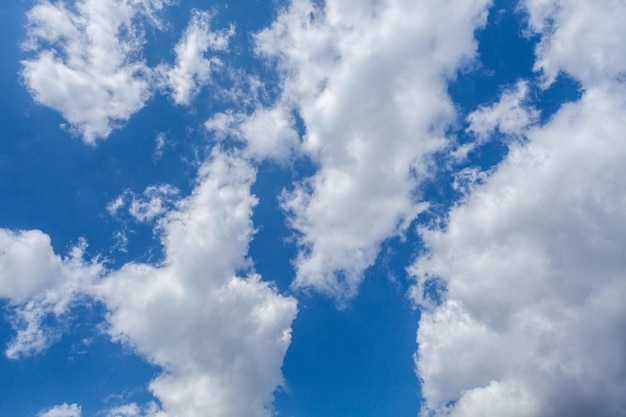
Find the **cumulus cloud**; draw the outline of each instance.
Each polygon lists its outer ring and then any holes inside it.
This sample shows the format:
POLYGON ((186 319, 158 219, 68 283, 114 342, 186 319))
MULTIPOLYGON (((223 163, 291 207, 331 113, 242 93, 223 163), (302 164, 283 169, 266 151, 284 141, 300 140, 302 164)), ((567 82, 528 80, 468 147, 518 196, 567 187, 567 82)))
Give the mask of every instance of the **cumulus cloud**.
POLYGON ((81 417, 81 407, 76 404, 69 405, 65 403, 64 404, 55 406, 48 410, 44 412, 40 412, 37 417, 81 417))
POLYGON ((469 124, 468 131, 472 133, 482 140, 489 138, 496 129, 506 136, 514 136, 525 132, 526 128, 533 123, 537 121, 538 113, 535 109, 530 109, 525 103, 528 93, 528 85, 526 81, 519 81, 513 89, 507 90, 502 94, 498 102, 490 106, 482 106, 467 117, 469 124))
POLYGON ((562 2, 551 0, 525 0, 521 2, 528 12, 530 29, 543 37, 536 50, 537 58, 534 68, 543 72, 547 84, 553 82, 561 71, 565 71, 588 86, 595 86, 614 80, 625 79, 626 56, 623 52, 623 42, 626 37, 626 9, 620 0, 610 0, 597 3, 591 3, 581 0, 562 2))
MULTIPOLYGON (((18 334, 7 351, 7 356, 16 357, 21 353, 41 352, 50 342, 41 320, 48 314, 65 315, 72 302, 82 297, 91 297, 103 302, 107 309, 108 333, 112 339, 132 347, 150 363, 159 366, 164 372, 150 383, 150 389, 162 407, 149 406, 142 410, 131 404, 113 411, 122 416, 147 415, 160 417, 175 416, 252 417, 272 415, 273 391, 284 382, 281 369, 283 359, 291 340, 291 324, 297 312, 296 302, 293 298, 281 296, 274 287, 252 271, 247 256, 248 246, 254 231, 251 219, 252 211, 257 202, 250 190, 256 172, 245 159, 216 150, 200 170, 195 188, 190 196, 181 200, 159 220, 159 226, 165 257, 159 264, 128 263, 116 271, 106 271, 100 263, 83 261, 84 245, 74 249, 69 257, 61 258, 53 252, 49 237, 38 231, 16 233, 0 230, 0 297, 9 299, 19 319, 18 334)), ((150 210, 139 210, 145 217, 150 210)))
POLYGON ((247 267, 246 254, 253 231, 251 213, 257 199, 249 193, 255 177, 254 169, 242 159, 216 152, 199 174, 198 183, 191 196, 179 203, 177 210, 168 213, 161 222, 165 258, 160 265, 128 264, 99 282, 94 291, 97 297, 105 302, 110 312, 107 318, 111 337, 132 346, 149 361, 163 368, 163 374, 150 383, 150 389, 164 407, 156 416, 201 415, 238 417, 271 415, 272 392, 283 382, 280 367, 290 340, 290 325, 296 313, 295 299, 280 296, 273 287, 252 273, 245 277, 235 275, 236 270, 247 267))
POLYGON ((160 25, 156 14, 169 0, 79 0, 70 4, 61 1, 39 0, 27 14, 27 40, 23 46, 34 55, 23 61, 21 75, 28 90, 37 102, 58 111, 87 144, 93 144, 99 139, 106 138, 115 127, 128 120, 132 115, 143 107, 150 95, 150 72, 141 56, 143 43, 142 24, 160 25))
POLYGON ((62 258, 54 253, 48 236, 37 230, 15 232, 0 228, 0 297, 9 301, 11 325, 17 333, 4 353, 13 359, 43 351, 59 336, 59 329, 43 325, 44 319, 52 317, 58 320, 63 319, 71 304, 80 293, 103 273, 104 269, 97 259, 88 261, 84 259, 86 244, 81 242, 71 250, 69 256, 62 258))
POLYGON ((445 135, 446 125, 455 118, 454 108, 446 93, 446 80, 465 62, 473 57, 476 49, 473 32, 485 22, 488 0, 459 2, 424 1, 358 2, 326 1, 322 7, 317 1, 293 0, 271 26, 255 37, 259 55, 275 62, 281 74, 281 106, 291 106, 301 117, 306 131, 300 148, 319 168, 315 176, 295 185, 293 192, 283 194, 282 204, 298 237, 301 249, 295 264, 297 271, 294 287, 311 287, 345 301, 356 294, 364 270, 375 261, 381 242, 388 237, 401 234, 426 206, 415 201, 414 193, 420 181, 430 174, 429 157, 449 144, 445 135))
POLYGON ((247 157, 255 160, 272 159, 276 161, 283 162, 289 159, 299 144, 299 136, 295 127, 295 120, 288 106, 277 105, 271 108, 267 108, 260 106, 250 115, 230 112, 218 113, 205 123, 205 128, 216 135, 217 139, 221 140, 228 139, 240 141, 246 144, 245 153, 247 157))
POLYGON ((209 83, 213 67, 222 65, 221 61, 215 57, 206 58, 207 51, 222 51, 227 49, 229 38, 234 34, 234 27, 224 31, 211 31, 210 26, 211 15, 207 11, 194 10, 190 21, 181 39, 175 48, 176 62, 174 66, 163 65, 158 68, 162 84, 171 90, 172 97, 176 104, 189 104, 203 86, 209 83))
POLYGON ((130 215, 137 221, 143 223, 149 223, 159 218, 172 209, 180 193, 180 190, 168 184, 148 186, 142 193, 138 195, 129 190, 127 190, 112 201, 107 206, 107 210, 111 216, 118 215, 122 209, 127 208, 130 215))
POLYGON ((539 118, 539 112, 528 104, 528 97, 529 87, 527 81, 519 81, 514 87, 504 91, 497 102, 489 106, 482 106, 468 115, 466 119, 469 124, 467 132, 472 134, 476 140, 462 145, 452 153, 452 157, 458 160, 465 160, 469 152, 491 139, 496 131, 509 140, 523 136, 529 126, 537 122, 539 118))
POLYGON ((619 29, 603 42, 605 29, 615 26, 625 11, 610 1, 589 12, 584 2, 527 1, 531 26, 544 35, 537 50, 537 68, 543 70, 548 79, 563 70, 580 79, 585 91, 578 102, 566 104, 546 125, 527 128, 525 142, 511 142, 508 156, 494 171, 468 187, 469 194, 450 212, 444 229, 421 229, 421 233, 429 253, 419 259, 410 270, 419 281, 411 294, 424 308, 419 328, 416 368, 421 379, 424 399, 423 416, 626 416, 626 360, 622 352, 626 351, 626 305, 621 301, 626 295, 626 238, 626 188, 622 179, 626 174, 626 145, 622 139, 626 133, 626 86, 616 75, 626 70, 626 65, 610 59, 615 37, 626 40, 619 29), (423 293, 429 280, 441 280, 445 285, 442 304, 428 303, 423 293), (568 42, 579 50, 576 62, 567 54, 568 42), (593 53, 594 59, 580 60, 580 54, 593 53), (598 25, 598 13, 608 20, 598 25), (550 23, 551 31, 540 25, 550 23))
POLYGON ((424 313, 419 326, 417 365, 428 409, 442 411, 449 401, 458 400, 454 416, 493 415, 586 415, 609 416, 623 415, 626 365, 623 355, 626 343, 621 335, 626 327, 626 310, 620 300, 626 293, 626 263, 623 252, 626 223, 623 215, 626 205, 623 177, 626 148, 619 139, 626 131, 626 122, 616 115, 626 110, 626 102, 594 90, 586 94, 581 102, 564 108, 546 127, 529 132, 530 146, 513 146, 509 157, 485 183, 475 187, 466 202, 452 210, 446 230, 423 230, 422 235, 431 255, 418 261, 412 272, 422 280, 436 277, 445 281, 447 287, 446 300, 442 305, 424 313), (499 413, 491 406, 496 400, 519 413, 499 413), (515 401, 524 401, 525 407, 518 407, 515 401))
POLYGON ((133 196, 129 209, 129 213, 136 219, 141 222, 149 222, 165 213, 178 195, 180 191, 176 188, 170 185, 161 185, 159 186, 150 186, 146 188, 141 197, 133 196))

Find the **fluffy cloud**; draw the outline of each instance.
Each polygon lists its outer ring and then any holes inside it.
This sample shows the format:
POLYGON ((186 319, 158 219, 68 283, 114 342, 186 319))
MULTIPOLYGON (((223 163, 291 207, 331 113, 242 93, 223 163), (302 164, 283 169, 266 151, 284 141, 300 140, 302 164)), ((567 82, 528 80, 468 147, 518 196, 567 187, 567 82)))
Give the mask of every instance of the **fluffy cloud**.
POLYGON ((156 14, 164 5, 169 4, 169 0, 79 0, 70 4, 60 1, 40 0, 27 14, 27 40, 24 45, 26 50, 33 52, 33 58, 22 61, 23 68, 21 74, 25 84, 36 101, 61 113, 75 131, 80 134, 85 142, 90 144, 109 135, 112 129, 126 121, 143 106, 150 95, 150 72, 140 57, 143 44, 141 22, 158 25, 156 14))
POLYGON ((626 342, 621 336, 626 328, 626 309, 620 300, 626 293, 626 264, 622 249, 626 243, 626 225, 623 214, 626 209, 625 188, 621 179, 625 174, 626 147, 619 139, 626 131, 626 122, 616 115, 626 110, 626 103, 599 91, 589 91, 580 102, 566 107, 545 127, 529 131, 530 146, 513 146, 509 156, 484 185, 476 186, 466 201, 452 211, 445 230, 423 230, 424 240, 431 253, 417 262, 413 272, 423 280, 436 277, 444 280, 447 286, 446 301, 432 311, 425 311, 419 327, 417 365, 428 409, 442 410, 448 401, 459 400, 451 416, 489 415, 582 415, 615 416, 625 407, 622 394, 626 388, 622 375, 626 370, 623 354, 626 342), (495 400, 500 401, 518 413, 500 412, 491 406, 495 400), (514 405, 523 400, 525 407, 514 405))
POLYGON ((203 11, 195 10, 182 38, 175 48, 176 62, 173 67, 163 65, 157 69, 162 79, 161 83, 172 91, 172 96, 176 104, 189 104, 202 87, 209 84, 212 67, 221 65, 220 60, 214 57, 208 58, 204 56, 209 50, 216 51, 225 50, 228 46, 228 42, 234 31, 232 27, 227 31, 211 32, 210 27, 210 13, 203 11))
POLYGON ((97 297, 105 302, 110 311, 107 319, 110 325, 109 333, 115 339, 129 344, 152 363, 160 366, 164 372, 150 384, 150 388, 164 408, 157 416, 265 416, 271 414, 272 392, 282 381, 280 367, 290 340, 290 325, 296 313, 296 300, 283 297, 255 274, 242 278, 235 275, 235 271, 247 266, 245 257, 252 233, 251 212, 256 200, 249 192, 255 177, 254 170, 242 159, 215 152, 210 162, 202 167, 195 190, 161 221, 162 237, 166 255, 161 265, 129 264, 100 281, 94 290, 97 297))
POLYGON ((543 37, 537 48, 537 59, 534 69, 543 71, 547 83, 553 82, 560 71, 565 71, 589 86, 601 84, 618 79, 625 79, 626 56, 622 51, 623 42, 626 37, 626 9, 620 0, 609 0, 593 4, 583 0, 558 1, 552 0, 525 0, 521 2, 528 12, 530 29, 543 37))
POLYGON ((171 209, 177 198, 180 192, 177 188, 167 184, 157 185, 148 186, 141 195, 135 195, 132 191, 127 190, 107 205, 107 211, 114 216, 118 214, 121 209, 127 206, 129 214, 138 222, 149 223, 160 217, 171 209))
POLYGON ((462 145, 454 151, 452 156, 458 160, 464 160, 470 151, 483 144, 493 137, 493 133, 497 131, 509 139, 521 136, 529 126, 537 122, 540 113, 535 109, 530 107, 527 102, 529 87, 527 82, 519 81, 514 87, 503 92, 498 102, 490 106, 481 106, 467 116, 468 127, 467 132, 472 134, 477 140, 462 145))
POLYGON ((147 25, 159 28, 161 24, 157 14, 171 0, 78 0, 70 5, 63 1, 40 0, 27 14, 27 38, 23 48, 34 56, 23 61, 21 75, 27 88, 36 101, 59 112, 69 124, 71 130, 81 135, 85 143, 92 144, 107 137, 113 129, 121 125, 142 108, 153 93, 160 88, 170 90, 176 104, 189 104, 202 87, 209 83, 213 67, 222 65, 219 59, 206 56, 209 51, 221 51, 227 48, 229 39, 235 30, 210 31, 210 16, 207 12, 194 10, 189 24, 175 49, 176 61, 174 65, 162 64, 156 68, 149 68, 142 56, 144 42, 142 29, 147 25))
POLYGON ((537 65, 550 81, 558 71, 566 71, 580 80, 585 91, 580 101, 564 105, 546 125, 528 128, 525 143, 511 142, 509 154, 492 175, 469 187, 469 194, 450 212, 445 229, 422 229, 422 235, 429 254, 419 259, 411 270, 420 282, 413 293, 419 302, 429 280, 442 280, 447 288, 441 305, 425 305, 418 333, 417 371, 422 381, 425 416, 621 416, 625 415, 626 327, 626 261, 622 248, 626 247, 626 187, 622 180, 626 175, 626 144, 622 139, 626 133, 626 87, 616 75, 626 70, 626 64, 610 59, 615 38, 626 39, 621 28, 604 41, 604 29, 617 26, 624 13, 613 1, 588 11, 584 2, 529 1, 530 25, 544 35, 537 50, 537 65), (577 45, 577 57, 569 56, 567 45, 577 45), (582 61, 579 55, 588 53, 591 59, 582 61), (607 19, 596 25, 599 13, 607 19), (550 31, 540 25, 550 23, 550 31))
POLYGON ((302 139, 301 149, 319 168, 314 176, 296 185, 294 192, 283 194, 283 206, 288 213, 291 226, 298 233, 301 250, 295 263, 297 270, 295 287, 311 287, 344 301, 356 293, 363 271, 375 261, 381 242, 388 237, 401 234, 424 207, 415 201, 414 192, 420 181, 429 174, 428 157, 448 144, 445 134, 446 127, 456 114, 446 92, 446 81, 462 63, 472 58, 476 49, 472 32, 485 22, 488 0, 476 0, 463 2, 419 1, 351 2, 332 0, 323 3, 295 0, 277 18, 272 26, 256 35, 257 51, 263 57, 275 61, 280 72, 282 93, 278 105, 293 108, 302 118, 306 133, 302 139))
POLYGON ((65 403, 64 404, 55 406, 48 410, 44 412, 39 413, 37 417, 81 417, 81 408, 76 404, 69 405, 65 403))
POLYGON ((11 324, 17 333, 5 352, 8 357, 15 359, 21 356, 38 353, 47 348, 58 336, 58 329, 41 325, 46 318, 63 319, 72 302, 81 292, 103 273, 104 267, 96 260, 87 262, 84 258, 84 251, 86 246, 84 242, 73 248, 68 257, 62 258, 53 252, 49 237, 38 230, 13 232, 0 228, 0 298, 9 300, 11 324))
POLYGON ((161 218, 158 226, 166 257, 158 265, 130 263, 115 271, 105 271, 100 264, 83 262, 83 247, 77 247, 67 259, 54 254, 47 236, 38 231, 16 233, 0 230, 0 297, 10 299, 19 317, 27 321, 28 326, 20 331, 6 353, 11 357, 45 348, 47 339, 40 322, 46 314, 65 314, 72 302, 87 296, 102 301, 107 308, 108 332, 112 339, 131 346, 150 363, 161 367, 163 373, 150 383, 150 390, 160 402, 161 408, 150 407, 142 411, 131 404, 117 410, 118 415, 142 414, 160 417, 173 416, 255 417, 270 416, 274 389, 283 383, 281 368, 283 359, 291 340, 291 324, 297 312, 296 300, 279 295, 274 287, 252 272, 244 276, 236 275, 237 271, 251 269, 246 256, 253 229, 251 215, 257 200, 249 191, 256 175, 254 169, 241 157, 214 151, 210 160, 201 167, 196 186, 190 196, 177 202, 176 207, 161 218))
POLYGON ((217 114, 205 123, 205 128, 216 135, 219 140, 234 139, 246 144, 245 152, 248 157, 254 160, 272 159, 281 162, 288 160, 293 154, 299 143, 299 136, 295 128, 295 121, 289 107, 284 105, 277 105, 271 108, 265 108, 260 106, 250 115, 228 112, 217 114))

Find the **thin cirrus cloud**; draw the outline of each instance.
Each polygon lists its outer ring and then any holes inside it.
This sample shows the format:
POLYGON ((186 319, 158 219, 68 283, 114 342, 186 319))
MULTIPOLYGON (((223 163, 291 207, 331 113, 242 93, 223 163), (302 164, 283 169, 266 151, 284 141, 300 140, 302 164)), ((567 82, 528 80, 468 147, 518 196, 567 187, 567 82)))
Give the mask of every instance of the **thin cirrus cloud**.
POLYGON ((207 12, 195 10, 181 40, 175 47, 176 61, 174 65, 162 64, 152 69, 142 57, 145 27, 162 28, 159 12, 172 2, 168 0, 148 0, 142 1, 120 0, 80 0, 71 4, 58 1, 40 0, 27 14, 27 39, 23 46, 33 56, 22 61, 22 79, 35 101, 59 112, 67 122, 70 130, 80 136, 87 145, 106 139, 115 128, 122 125, 141 109, 155 92, 168 89, 176 104, 188 104, 202 87, 208 84, 213 67, 219 66, 219 59, 205 57, 209 50, 224 50, 234 30, 212 31, 209 26, 210 16, 207 12))
MULTIPOLYGON (((107 309, 107 332, 112 340, 128 345, 149 362, 160 367, 163 373, 150 382, 149 388, 162 407, 149 406, 141 415, 160 417, 184 415, 210 415, 216 417, 271 416, 274 389, 283 384, 281 365, 291 339, 291 324, 297 312, 295 299, 281 295, 254 272, 244 277, 237 276, 236 271, 250 268, 246 256, 249 242, 253 234, 251 215, 257 200, 249 191, 255 176, 255 170, 241 157, 215 150, 199 171, 196 186, 190 196, 177 202, 176 209, 166 213, 158 224, 165 255, 164 260, 157 265, 130 263, 115 271, 106 271, 100 262, 84 260, 84 252, 79 246, 68 259, 54 254, 49 238, 41 231, 13 232, 1 230, 0 277, 12 277, 0 282, 1 297, 8 299, 15 316, 23 319, 16 324, 18 333, 6 352, 11 358, 36 353, 44 349, 51 341, 41 323, 50 313, 61 319, 70 313, 73 303, 88 297, 103 302, 107 309), (27 327, 19 327, 25 319, 27 327)), ((77 412, 73 405, 52 408, 48 413, 77 412)), ((136 409, 137 405, 129 404, 126 409, 136 409)))
MULTIPOLYGON (((626 148, 623 138, 626 131, 626 86, 619 77, 626 69, 626 60, 613 49, 626 40, 622 23, 626 18, 624 8, 614 1, 600 4, 527 1, 530 28, 540 34, 535 68, 542 71, 544 84, 552 82, 560 70, 581 81, 583 94, 579 101, 564 105, 544 126, 517 124, 516 132, 502 132, 526 137, 524 142, 510 142, 508 156, 482 184, 471 185, 465 198, 451 210, 444 229, 424 229, 420 230, 429 254, 417 260, 411 269, 419 282, 413 293, 417 301, 422 300, 425 281, 436 279, 445 282, 444 300, 440 305, 425 303, 419 329, 416 368, 421 379, 424 401, 423 416, 541 416, 545 415, 608 416, 623 415, 626 405, 624 394, 626 309, 621 299, 626 289, 626 263, 623 251, 626 233, 624 187, 626 148)), ((482 110, 484 120, 501 118, 502 105, 482 110)), ((515 105, 509 111, 511 118, 520 112, 515 105)))

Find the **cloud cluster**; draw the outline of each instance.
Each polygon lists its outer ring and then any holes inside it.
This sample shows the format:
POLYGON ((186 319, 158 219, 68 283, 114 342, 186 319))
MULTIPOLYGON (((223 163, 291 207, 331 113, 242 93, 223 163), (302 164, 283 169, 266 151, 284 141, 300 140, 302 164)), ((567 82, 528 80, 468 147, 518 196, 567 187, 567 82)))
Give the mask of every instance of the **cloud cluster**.
MULTIPOLYGON (((158 417, 175 416, 253 417, 270 416, 274 389, 283 383, 281 365, 291 338, 291 324, 297 312, 296 300, 278 294, 275 288, 251 271, 243 276, 236 273, 250 269, 247 258, 248 245, 254 231, 250 215, 257 199, 249 192, 256 175, 254 169, 241 157, 215 150, 210 159, 201 167, 194 191, 160 219, 159 226, 165 257, 159 264, 128 263, 116 271, 106 271, 100 263, 83 261, 83 248, 79 247, 66 259, 54 254, 48 237, 38 230, 16 233, 0 230, 0 297, 9 299, 18 317, 26 319, 28 327, 18 329, 18 335, 6 352, 10 357, 37 352, 44 348, 48 340, 42 330, 41 321, 45 314, 65 315, 80 297, 90 297, 103 302, 107 309, 108 333, 113 340, 129 345, 150 363, 160 367, 163 373, 150 383, 150 389, 162 406, 144 414, 158 417)), ((125 410, 136 409, 130 404, 125 410)))
POLYGON ((305 132, 300 149, 318 168, 315 175, 296 185, 294 191, 283 194, 282 203, 288 214, 290 224, 297 233, 301 250, 295 262, 297 273, 294 286, 310 287, 343 301, 355 295, 365 269, 374 263, 381 243, 385 239, 402 233, 425 206, 416 201, 414 194, 419 182, 429 175, 429 156, 448 145, 444 130, 456 115, 446 91, 446 80, 465 62, 474 56, 476 48, 473 31, 485 23, 488 0, 475 0, 463 2, 419 1, 376 1, 350 2, 331 0, 321 4, 305 0, 293 0, 271 26, 256 36, 256 48, 260 56, 274 61, 281 75, 281 95, 278 106, 291 108, 301 116, 305 132))
POLYGON ((161 217, 171 209, 180 193, 180 190, 168 184, 152 185, 147 187, 140 196, 129 190, 127 190, 107 205, 107 211, 113 216, 117 215, 122 209, 127 207, 130 215, 137 221, 143 223, 149 223, 161 217))
POLYGON ((109 333, 113 339, 128 343, 151 362, 163 368, 163 374, 150 383, 150 389, 164 407, 156 416, 205 415, 219 417, 267 416, 271 414, 272 392, 282 383, 281 364, 290 340, 290 325, 296 314, 295 299, 284 297, 253 273, 243 278, 235 275, 235 271, 246 267, 246 257, 249 241, 253 232, 251 216, 256 200, 249 192, 255 177, 254 170, 242 159, 215 152, 210 162, 203 166, 199 174, 198 183, 191 196, 179 203, 177 210, 168 213, 162 223, 165 258, 160 265, 128 264, 99 282, 93 291, 109 308, 109 333))
MULTIPOLYGON (((444 229, 421 229, 421 233, 429 253, 416 261, 411 270, 419 281, 412 294, 425 308, 420 322, 416 366, 422 385, 424 401, 422 416, 625 416, 626 368, 626 305, 621 301, 626 294, 626 219, 626 188, 622 180, 626 175, 626 144, 623 139, 626 132, 626 86, 616 75, 626 70, 626 65, 611 58, 616 37, 626 41, 622 28, 604 38, 604 29, 615 27, 624 20, 625 9, 612 1, 595 8, 583 2, 527 1, 531 27, 543 36, 537 50, 537 64, 550 82, 559 71, 565 71, 582 82, 584 93, 580 101, 564 105, 546 125, 513 129, 526 135, 526 143, 510 142, 508 156, 485 181, 469 186, 469 194, 450 212, 444 229), (438 306, 423 301, 427 281, 442 280, 446 288, 443 302, 438 306), (568 52, 576 44, 576 59, 568 52), (598 25, 599 14, 605 19, 598 25)), ((504 107, 506 115, 518 120, 518 106, 504 107)))
POLYGON ((161 83, 171 90, 172 97, 176 104, 189 104, 203 86, 209 83, 213 66, 218 66, 222 65, 221 61, 215 57, 208 58, 204 56, 209 50, 216 51, 225 50, 228 46, 229 37, 235 32, 233 26, 227 31, 211 31, 210 26, 211 15, 207 11, 194 10, 190 21, 181 40, 175 47, 176 61, 175 66, 162 65, 156 69, 162 79, 161 83))
POLYGON ((162 28, 158 12, 170 4, 171 0, 78 0, 72 3, 50 0, 39 0, 27 14, 27 39, 24 43, 24 49, 32 54, 31 58, 22 61, 21 77, 35 101, 59 112, 69 124, 70 130, 81 136, 85 143, 92 144, 107 137, 113 129, 122 124, 143 107, 153 94, 161 89, 169 89, 176 104, 189 104, 201 87, 208 84, 213 67, 220 64, 219 59, 204 57, 210 51, 224 50, 233 31, 212 31, 209 26, 210 16, 207 12, 195 10, 182 38, 175 48, 176 61, 174 65, 162 64, 156 68, 150 68, 142 57, 145 27, 162 28))
POLYGON ((53 327, 42 325, 47 318, 63 319, 72 303, 81 294, 81 289, 95 281, 103 272, 105 268, 96 260, 90 261, 84 260, 85 243, 81 242, 71 250, 68 257, 63 258, 53 253, 49 236, 37 230, 15 232, 0 228, 0 298, 9 300, 10 316, 11 325, 17 333, 5 352, 9 358, 17 359, 21 356, 38 353, 46 349, 59 335, 59 330, 53 327))
POLYGON ((127 120, 144 105, 151 94, 149 69, 140 57, 143 40, 140 21, 158 23, 155 17, 156 12, 167 4, 167 0, 147 0, 143 1, 121 0, 80 0, 71 4, 59 1, 41 0, 27 13, 28 37, 24 47, 35 54, 33 58, 22 61, 23 69, 21 75, 33 98, 39 103, 58 111, 83 138, 86 143, 94 144, 97 139, 106 137, 116 125, 127 120))

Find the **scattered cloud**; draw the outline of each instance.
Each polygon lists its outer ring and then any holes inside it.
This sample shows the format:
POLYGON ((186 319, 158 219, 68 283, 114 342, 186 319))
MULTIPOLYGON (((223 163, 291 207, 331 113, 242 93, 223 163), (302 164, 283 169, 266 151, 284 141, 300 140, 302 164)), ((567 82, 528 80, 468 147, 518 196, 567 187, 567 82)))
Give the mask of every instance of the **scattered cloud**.
POLYGON ((490 137, 496 129, 501 133, 509 137, 518 135, 525 133, 526 129, 538 119, 538 111, 530 108, 525 102, 527 98, 529 88, 527 81, 519 81, 514 88, 505 91, 501 96, 499 101, 491 106, 481 106, 467 117, 469 124, 468 131, 477 136, 479 140, 483 141, 490 137))
POLYGON ((13 232, 0 228, 0 298, 9 300, 10 312, 10 322, 17 334, 4 352, 8 357, 13 359, 38 353, 46 349, 59 335, 59 327, 43 326, 44 319, 52 317, 62 321, 78 294, 101 275, 105 269, 97 259, 91 260, 84 260, 86 244, 83 240, 70 251, 69 256, 63 258, 53 253, 49 236, 37 230, 13 232))
POLYGON ((155 163, 159 161, 163 156, 164 150, 168 142, 166 134, 162 132, 161 132, 156 136, 155 143, 155 147, 154 151, 152 155, 152 161, 155 163))
POLYGON ((296 185, 294 191, 283 193, 282 204, 298 237, 300 252, 295 264, 297 271, 294 287, 312 288, 344 301, 355 295, 365 269, 374 263, 383 239, 402 234, 425 206, 417 201, 414 194, 419 183, 430 174, 429 160, 433 153, 447 146, 446 127, 455 117, 454 108, 446 92, 446 82, 458 68, 474 56, 477 47, 472 33, 486 22, 488 0, 476 0, 462 3, 434 1, 354 2, 326 1, 322 7, 318 2, 294 0, 277 18, 270 27, 256 35, 256 47, 259 55, 275 62, 280 73, 282 94, 278 106, 291 106, 302 119, 305 132, 300 149, 319 169, 315 175, 296 185))
MULTIPOLYGON (((256 177, 254 164, 266 159, 282 162, 307 157, 318 170, 279 197, 299 244, 293 288, 313 289, 345 303, 357 294, 365 270, 374 263, 384 239, 402 235, 427 206, 416 193, 422 181, 433 174, 433 155, 444 150, 458 162, 499 133, 510 150, 504 160, 488 172, 472 166, 455 173, 453 187, 464 195, 438 224, 418 228, 426 250, 408 269, 417 281, 409 294, 422 310, 414 364, 422 385, 422 417, 533 417, 552 415, 611 417, 626 410, 626 303, 626 217, 626 142, 626 57, 621 53, 626 37, 626 7, 614 0, 591 5, 586 1, 522 0, 530 32, 538 34, 535 68, 547 88, 563 71, 582 83, 580 100, 566 104, 544 124, 528 101, 529 81, 522 80, 502 93, 496 104, 479 107, 467 117, 467 132, 476 140, 457 147, 447 132, 458 116, 447 92, 447 82, 476 55, 475 30, 485 24, 490 0, 388 1, 291 0, 270 26, 255 35, 255 52, 279 71, 278 96, 272 106, 258 96, 265 87, 256 77, 230 72, 234 86, 218 93, 243 102, 238 108, 213 115, 204 125, 219 140, 209 158, 200 167, 195 187, 187 198, 171 185, 152 185, 139 195, 127 190, 106 206, 113 217, 125 210, 137 221, 154 225, 165 257, 157 263, 131 262, 111 271, 99 257, 89 259, 82 239, 65 257, 55 253, 49 236, 39 230, 15 231, 0 229, 0 298, 8 300, 9 320, 16 333, 4 353, 12 359, 40 353, 58 338, 63 327, 47 325, 66 321, 76 303, 98 301, 106 307, 106 334, 162 370, 147 388, 159 402, 121 405, 101 412, 108 417, 270 417, 275 389, 284 384, 281 366, 291 339, 291 325, 297 313, 297 303, 256 274, 247 253, 254 230, 251 218, 257 199, 250 191, 256 177), (226 138, 243 144, 224 151, 226 138)), ((95 144, 141 109, 156 90, 167 91, 177 105, 189 105, 222 63, 213 53, 226 50, 235 29, 211 31, 211 13, 196 10, 175 49, 176 61, 149 68, 142 56, 146 26, 160 28, 159 12, 170 0, 37 0, 29 13, 21 78, 36 102, 58 111, 86 144, 95 144)), ((61 404, 39 413, 38 417, 81 417, 78 404, 61 404)), ((160 160, 167 137, 159 133, 152 160, 160 160)), ((119 232, 114 249, 125 252, 127 237, 119 232)))
POLYGON ((126 203, 124 202, 127 192, 125 192, 117 197, 113 200, 108 203, 106 208, 108 213, 112 216, 116 216, 126 203))
MULTIPOLYGON (((216 417, 272 416, 273 391, 284 382, 281 369, 283 359, 291 340, 291 324, 297 312, 296 299, 280 295, 274 287, 252 271, 246 257, 249 243, 254 231, 251 219, 252 211, 257 202, 250 190, 256 172, 244 158, 215 150, 209 160, 200 169, 196 186, 190 196, 179 201, 175 208, 164 214, 158 225, 166 259, 156 265, 130 263, 115 271, 105 271, 100 263, 83 261, 84 245, 74 249, 70 257, 62 258, 53 253, 49 237, 38 231, 19 232, 0 231, 0 296, 10 300, 18 317, 26 323, 24 328, 17 326, 18 334, 6 352, 9 357, 42 351, 50 343, 41 320, 46 314, 65 315, 72 302, 82 297, 91 297, 103 302, 107 309, 108 333, 113 340, 129 345, 150 363, 159 366, 164 372, 150 383, 150 390, 160 402, 161 408, 148 415, 159 417, 186 415, 208 415, 216 417), (236 271, 250 271, 242 276, 236 271)), ((137 215, 144 219, 155 213, 149 199, 147 206, 139 208, 137 215)), ((133 406, 129 405, 117 413, 123 416, 132 415, 133 406)), ((164 189, 147 189, 160 195, 164 189)))
POLYGON ((159 218, 172 209, 176 202, 180 194, 180 190, 168 184, 148 186, 140 195, 136 194, 129 190, 124 191, 121 195, 117 197, 107 205, 107 210, 111 216, 118 216, 123 208, 127 208, 129 213, 137 222, 144 223, 151 223, 159 218))
POLYGON ((86 144, 94 144, 97 140, 106 138, 115 127, 125 122, 136 112, 142 108, 152 93, 150 87, 150 72, 141 56, 143 41, 142 26, 147 25, 159 25, 156 13, 170 2, 166 0, 79 0, 70 4, 61 1, 39 0, 27 14, 27 38, 23 49, 33 54, 31 58, 22 61, 21 75, 27 88, 36 101, 59 112, 71 124, 71 129, 81 136, 86 144))
POLYGON ((48 410, 44 412, 39 413, 37 417, 81 417, 81 407, 76 404, 69 405, 65 403, 64 404, 55 406, 48 410))
POLYGON ((150 222, 166 213, 171 207, 171 205, 179 194, 180 190, 170 185, 160 185, 158 186, 150 186, 146 188, 141 196, 137 196, 133 195, 130 203, 129 212, 138 222, 150 222))
POLYGON ((205 128, 216 135, 219 140, 229 139, 243 142, 246 146, 245 151, 246 156, 257 161, 268 159, 284 162, 292 157, 299 144, 300 137, 295 127, 295 120, 287 106, 277 105, 271 108, 267 108, 260 106, 250 115, 228 112, 217 114, 205 123, 205 128))
POLYGON ((239 417, 271 415, 272 393, 283 382, 280 370, 283 358, 290 341, 290 325, 296 314, 295 299, 283 297, 253 272, 243 278, 235 275, 235 271, 247 267, 246 254, 253 231, 251 213, 257 199, 249 193, 255 177, 254 170, 243 159, 215 152, 211 160, 200 169, 197 186, 190 197, 180 202, 177 209, 168 213, 161 222, 162 236, 166 257, 160 265, 128 264, 101 280, 95 288, 95 295, 104 301, 110 311, 108 318, 110 337, 132 346, 151 363, 161 367, 164 373, 150 383, 150 389, 164 407, 158 416, 201 415, 239 417))
POLYGON ((222 66, 221 61, 215 57, 206 58, 207 51, 222 51, 228 48, 229 39, 234 33, 234 27, 231 26, 229 30, 217 31, 211 31, 210 26, 211 15, 207 11, 194 10, 189 23, 180 41, 175 47, 176 61, 175 66, 162 65, 156 69, 164 86, 171 90, 172 97, 175 103, 188 105, 200 90, 204 86, 210 82, 212 68, 222 66))

